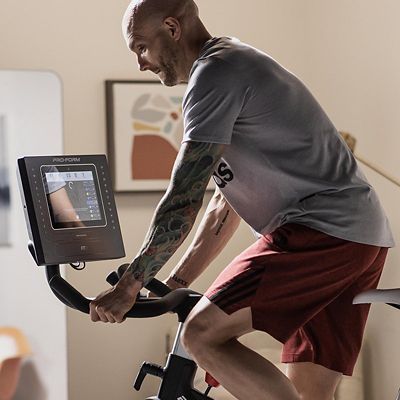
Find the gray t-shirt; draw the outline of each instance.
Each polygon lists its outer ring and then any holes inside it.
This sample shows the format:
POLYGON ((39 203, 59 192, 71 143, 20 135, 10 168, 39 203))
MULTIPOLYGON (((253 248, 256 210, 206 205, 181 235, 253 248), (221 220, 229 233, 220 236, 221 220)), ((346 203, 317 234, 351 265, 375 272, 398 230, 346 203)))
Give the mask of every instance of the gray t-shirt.
POLYGON ((300 80, 266 54, 235 39, 227 38, 213 38, 206 43, 192 68, 183 104, 185 132, 183 141, 195 141, 228 144, 222 158, 214 173, 214 179, 227 200, 239 215, 258 233, 266 234, 287 223, 302 224, 336 237, 356 242, 389 247, 393 247, 394 243, 388 221, 375 192, 358 166, 351 152, 319 104, 300 80))

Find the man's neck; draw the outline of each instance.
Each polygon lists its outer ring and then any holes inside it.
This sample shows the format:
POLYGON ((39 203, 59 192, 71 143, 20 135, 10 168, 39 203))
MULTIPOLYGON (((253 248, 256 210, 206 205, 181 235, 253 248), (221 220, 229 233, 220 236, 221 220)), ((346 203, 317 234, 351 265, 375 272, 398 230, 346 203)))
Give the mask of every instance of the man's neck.
POLYGON ((187 42, 186 49, 186 56, 185 69, 183 72, 184 79, 182 81, 183 83, 187 83, 189 79, 191 69, 194 63, 199 57, 200 53, 206 42, 213 37, 204 29, 201 35, 198 35, 187 42))

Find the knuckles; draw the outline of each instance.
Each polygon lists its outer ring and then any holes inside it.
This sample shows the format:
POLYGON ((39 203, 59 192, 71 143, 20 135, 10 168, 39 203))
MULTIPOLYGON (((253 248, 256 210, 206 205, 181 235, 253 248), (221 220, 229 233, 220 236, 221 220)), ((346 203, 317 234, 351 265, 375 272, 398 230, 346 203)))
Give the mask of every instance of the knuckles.
POLYGON ((112 323, 121 323, 125 320, 124 315, 120 312, 116 311, 111 307, 97 304, 96 300, 90 303, 90 316, 92 321, 95 322, 101 321, 107 323, 107 322, 112 323))

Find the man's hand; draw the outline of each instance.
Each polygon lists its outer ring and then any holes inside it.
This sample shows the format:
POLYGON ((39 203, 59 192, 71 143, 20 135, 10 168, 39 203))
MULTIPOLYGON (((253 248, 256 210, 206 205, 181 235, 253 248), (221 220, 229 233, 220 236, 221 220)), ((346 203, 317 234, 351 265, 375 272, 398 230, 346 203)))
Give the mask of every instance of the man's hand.
POLYGON ((129 275, 124 275, 114 287, 98 295, 90 304, 90 317, 93 322, 102 321, 102 322, 119 323, 123 322, 125 319, 125 314, 132 308, 135 303, 137 295, 140 291, 142 287, 142 283, 129 275))

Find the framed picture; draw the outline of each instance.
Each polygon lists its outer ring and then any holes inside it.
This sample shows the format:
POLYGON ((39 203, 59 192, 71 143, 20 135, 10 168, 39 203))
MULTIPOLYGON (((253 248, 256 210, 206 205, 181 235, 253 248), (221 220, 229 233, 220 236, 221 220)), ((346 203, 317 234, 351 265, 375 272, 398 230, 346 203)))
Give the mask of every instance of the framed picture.
POLYGON ((113 176, 114 188, 115 192, 144 191, 161 191, 167 188, 173 165, 182 141, 183 133, 182 101, 187 85, 179 85, 172 87, 166 87, 155 81, 123 81, 107 80, 106 85, 107 132, 108 142, 108 157, 113 176))
POLYGON ((0 115, 0 246, 9 245, 9 225, 11 208, 10 199, 10 189, 9 172, 7 156, 7 151, 6 120, 4 115, 0 115))

